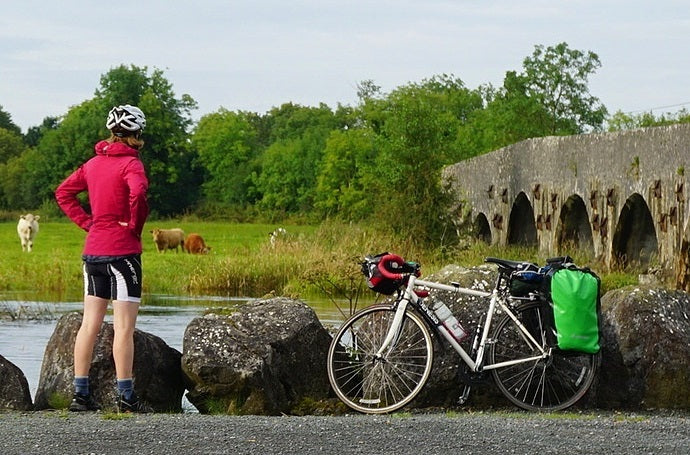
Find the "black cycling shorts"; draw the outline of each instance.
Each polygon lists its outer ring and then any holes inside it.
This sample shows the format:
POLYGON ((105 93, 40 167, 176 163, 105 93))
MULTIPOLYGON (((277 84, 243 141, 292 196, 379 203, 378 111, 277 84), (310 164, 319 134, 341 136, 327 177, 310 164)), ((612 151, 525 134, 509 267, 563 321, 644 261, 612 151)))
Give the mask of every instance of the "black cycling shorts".
POLYGON ((141 302, 142 285, 141 255, 133 255, 128 257, 115 258, 110 262, 84 262, 83 269, 85 295, 90 295, 110 300, 127 301, 137 303, 141 302))

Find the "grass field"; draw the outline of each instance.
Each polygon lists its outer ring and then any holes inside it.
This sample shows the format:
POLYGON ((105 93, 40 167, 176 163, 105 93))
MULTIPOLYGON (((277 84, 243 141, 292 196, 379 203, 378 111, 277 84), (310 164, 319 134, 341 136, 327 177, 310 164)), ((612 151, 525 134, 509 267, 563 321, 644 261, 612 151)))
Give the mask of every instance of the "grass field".
MULTIPOLYGON (((491 247, 481 242, 450 250, 438 251, 427 250, 410 240, 401 240, 363 226, 330 222, 315 226, 286 226, 289 236, 274 247, 270 246, 269 235, 278 225, 182 221, 149 221, 145 227, 142 258, 144 269, 143 291, 145 295, 260 297, 268 293, 301 297, 318 295, 322 298, 353 302, 361 298, 371 298, 360 271, 359 263, 364 255, 386 251, 394 252, 421 263, 425 276, 452 263, 469 267, 480 264, 487 255, 541 263, 545 260, 532 249, 491 247), (169 228, 180 227, 187 233, 198 232, 212 249, 209 255, 192 255, 171 250, 164 253, 157 252, 149 231, 154 228, 169 228)), ((14 221, 0 222, 0 240, 6 247, 0 266, 0 291, 5 295, 27 300, 78 301, 82 298, 81 254, 85 233, 67 220, 42 220, 32 253, 22 252, 14 221)), ((636 282, 635 274, 614 273, 601 275, 604 291, 636 282)), ((586 260, 573 255, 583 265, 589 265, 586 260)))
MULTIPOLYGON (((258 259, 277 252, 269 246, 269 234, 278 226, 263 224, 248 224, 181 222, 147 222, 143 235, 144 293, 184 295, 200 291, 207 292, 213 295, 237 295, 243 291, 242 284, 249 286, 249 277, 257 274, 258 259), (209 255, 192 255, 172 250, 162 253, 158 253, 149 231, 154 228, 168 228, 180 227, 187 233, 195 232, 201 234, 212 249, 209 255), (234 263, 237 270, 246 269, 236 281, 217 275, 232 268, 234 263), (233 286, 237 292, 231 293, 233 286), (221 286, 219 281, 227 283, 221 286)), ((50 298, 50 300, 68 298, 81 298, 82 290, 81 257, 85 233, 68 221, 41 222, 32 253, 22 252, 15 222, 0 223, 0 240, 6 247, 0 266, 0 290, 28 298, 50 298)), ((290 239, 299 239, 314 233, 315 227, 305 226, 289 226, 290 239)), ((255 292, 267 292, 275 288, 265 290, 259 285, 255 292)), ((265 287, 275 286, 273 281, 265 287)))

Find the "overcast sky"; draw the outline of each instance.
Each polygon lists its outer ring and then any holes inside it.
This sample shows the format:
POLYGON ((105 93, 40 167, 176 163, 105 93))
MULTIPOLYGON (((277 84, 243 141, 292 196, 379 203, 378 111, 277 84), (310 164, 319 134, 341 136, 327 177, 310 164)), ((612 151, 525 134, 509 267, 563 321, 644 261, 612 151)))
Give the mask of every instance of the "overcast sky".
POLYGON ((446 73, 462 79, 470 89, 489 83, 500 87, 506 71, 521 71, 524 58, 531 55, 536 45, 552 46, 565 41, 571 49, 596 52, 603 66, 590 78, 590 93, 599 98, 611 112, 675 112, 682 107, 690 108, 690 8, 685 0, 568 1, 564 0, 394 0, 340 1, 318 0, 265 1, 177 0, 118 0, 107 2, 79 0, 42 1, 3 1, 0 14, 0 105, 25 132, 48 116, 62 116, 71 107, 93 97, 101 76, 120 64, 162 69, 177 97, 186 92, 199 103, 194 119, 223 108, 263 113, 286 102, 308 105, 357 105, 357 83, 371 78, 386 93, 402 85, 446 73))

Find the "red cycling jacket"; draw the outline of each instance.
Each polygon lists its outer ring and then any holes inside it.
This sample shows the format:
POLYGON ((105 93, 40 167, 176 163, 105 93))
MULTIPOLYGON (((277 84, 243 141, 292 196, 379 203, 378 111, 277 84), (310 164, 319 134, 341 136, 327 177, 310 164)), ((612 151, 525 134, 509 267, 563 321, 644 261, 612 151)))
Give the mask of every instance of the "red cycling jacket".
POLYGON ((57 203, 66 215, 81 228, 88 232, 83 252, 84 255, 107 256, 116 256, 142 253, 141 233, 149 211, 146 195, 148 183, 144 167, 138 156, 138 151, 122 143, 102 141, 95 145, 95 156, 82 165, 58 186, 55 193, 57 203), (76 196, 83 191, 88 191, 91 214, 84 210, 76 196))

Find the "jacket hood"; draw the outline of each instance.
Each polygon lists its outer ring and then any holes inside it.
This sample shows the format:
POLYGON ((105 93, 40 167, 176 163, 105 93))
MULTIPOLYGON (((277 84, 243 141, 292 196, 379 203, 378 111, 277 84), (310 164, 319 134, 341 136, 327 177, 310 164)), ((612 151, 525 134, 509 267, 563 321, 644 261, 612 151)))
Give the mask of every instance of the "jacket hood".
POLYGON ((95 146, 95 152, 97 155, 114 156, 138 156, 138 150, 130 147, 123 143, 118 142, 110 143, 105 140, 98 142, 95 146))

